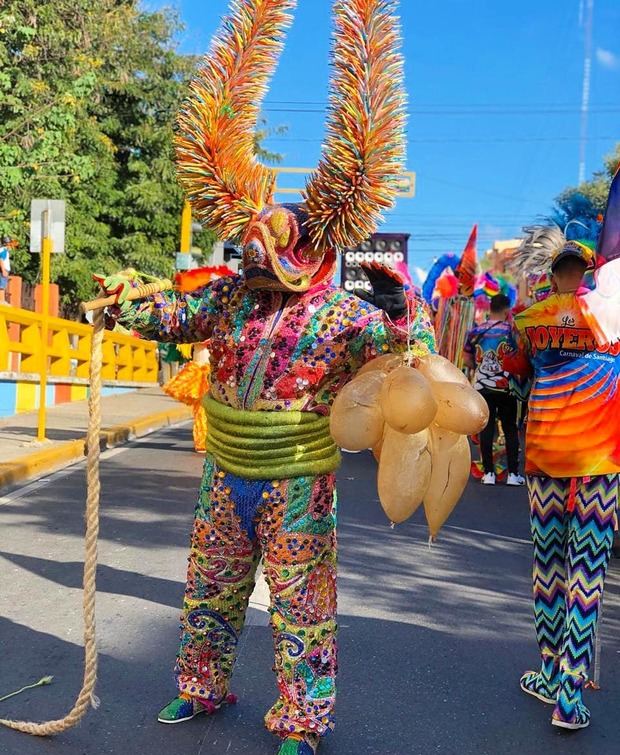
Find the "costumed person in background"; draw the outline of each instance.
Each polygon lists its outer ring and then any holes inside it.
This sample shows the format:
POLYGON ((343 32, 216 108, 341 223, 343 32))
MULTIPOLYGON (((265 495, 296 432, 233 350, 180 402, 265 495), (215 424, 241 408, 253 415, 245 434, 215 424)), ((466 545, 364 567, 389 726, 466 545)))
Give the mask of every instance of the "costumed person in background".
POLYGON ((195 452, 204 453, 206 449, 207 426, 206 413, 203 404, 203 399, 209 390, 210 363, 207 343, 198 343, 191 346, 191 358, 174 377, 169 380, 163 387, 164 393, 191 407, 193 415, 193 438, 195 452))
POLYGON ((271 595, 271 616, 279 697, 264 719, 268 729, 282 739, 279 755, 310 755, 334 725, 336 661, 336 540, 335 471, 341 457, 329 433, 329 411, 336 394, 366 362, 391 350, 403 351, 413 338, 415 354, 427 354, 434 342, 421 301, 406 296, 399 276, 377 265, 365 268, 374 290, 372 305, 332 285, 337 250, 353 247, 373 233, 381 211, 392 205, 404 157, 404 95, 398 31, 393 0, 337 0, 330 115, 325 150, 317 171, 309 179, 302 205, 273 205, 274 173, 253 159, 253 138, 260 105, 281 47, 293 0, 236 0, 208 56, 203 60, 178 117, 176 143, 179 174, 197 216, 220 236, 243 246, 243 275, 224 278, 191 293, 164 293, 138 303, 122 302, 132 284, 119 275, 106 279, 104 288, 118 294, 118 322, 156 340, 182 342, 209 341, 212 367, 210 393, 205 400, 208 428, 206 461, 193 531, 176 674, 178 694, 159 714, 159 721, 173 725, 231 702, 230 682, 241 630, 260 557, 271 595))
POLYGON ((592 657, 599 610, 616 521, 620 465, 620 355, 619 346, 599 347, 580 307, 578 294, 585 272, 595 264, 595 254, 588 244, 566 238, 558 227, 530 227, 516 257, 522 271, 539 273, 550 267, 555 292, 516 316, 515 321, 526 351, 504 360, 508 369, 525 371, 524 355, 533 372, 526 441, 526 469, 530 501, 534 559, 533 577, 536 632, 542 660, 541 670, 526 672, 519 681, 523 691, 553 706, 552 725, 569 729, 588 727, 591 715, 583 702, 582 694, 592 657))
MULTIPOLYGON (((435 328, 439 353, 459 368, 463 370, 463 351, 467 334, 474 323, 475 306, 474 297, 477 264, 477 225, 474 225, 460 260, 453 271, 447 266, 436 280, 436 291, 439 295, 435 320, 435 328)), ((449 257, 444 255, 441 259, 448 261, 449 257)), ((433 274, 437 274, 436 266, 433 274)))
MULTIPOLYGON (((189 355, 184 354, 175 343, 162 343, 158 343, 158 350, 160 366, 160 383, 167 384, 171 378, 178 374, 179 367, 188 361, 189 355)), ((136 332, 131 334, 140 338, 140 333, 136 332)), ((137 280, 135 271, 132 271, 132 277, 137 280)), ((110 324, 113 325, 115 319, 111 318, 110 324)))
MULTIPOLYGON (((204 453, 206 448, 207 423, 203 400, 209 389, 209 378, 211 370, 208 342, 202 343, 179 345, 179 350, 184 357, 189 360, 181 369, 178 374, 171 378, 163 387, 164 392, 179 401, 191 407, 193 415, 193 436, 195 452, 204 453)), ((181 272, 175 274, 175 286, 178 291, 188 293, 226 276, 235 275, 234 271, 224 265, 220 265, 181 272)))
POLYGON ((519 473, 519 438, 517 422, 518 402, 513 385, 513 379, 503 366, 503 358, 506 354, 515 350, 517 346, 510 317, 511 312, 510 301, 506 295, 498 294, 491 299, 489 320, 475 327, 467 335, 464 351, 465 365, 474 371, 474 388, 483 396, 489 407, 489 420, 487 426, 480 434, 480 448, 484 470, 482 485, 496 485, 496 475, 493 450, 497 419, 501 424, 504 435, 508 468, 507 485, 514 486, 524 485, 525 480, 519 473))

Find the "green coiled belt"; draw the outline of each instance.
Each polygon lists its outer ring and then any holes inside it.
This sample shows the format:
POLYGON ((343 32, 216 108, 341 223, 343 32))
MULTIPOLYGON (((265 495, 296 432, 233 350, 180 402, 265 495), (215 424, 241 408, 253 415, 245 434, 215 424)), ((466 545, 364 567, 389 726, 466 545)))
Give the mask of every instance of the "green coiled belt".
POLYGON ((336 470, 340 463, 340 453, 329 434, 329 418, 311 412, 289 411, 249 411, 234 409, 219 402, 207 395, 202 401, 207 415, 207 452, 213 455, 219 467, 225 471, 247 479, 280 479, 327 474, 336 470))

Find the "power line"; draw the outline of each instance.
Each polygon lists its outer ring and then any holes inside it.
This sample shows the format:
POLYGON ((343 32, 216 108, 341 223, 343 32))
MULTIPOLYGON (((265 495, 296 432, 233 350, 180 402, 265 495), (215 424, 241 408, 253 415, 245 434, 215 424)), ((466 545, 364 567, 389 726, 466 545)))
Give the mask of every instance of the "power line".
MULTIPOLYGON (((496 105, 485 108, 462 107, 449 109, 411 107, 406 111, 410 117, 425 116, 464 116, 475 115, 520 116, 581 114, 582 106, 569 105, 553 106, 502 106, 496 105)), ((266 103, 262 110, 266 112, 297 113, 306 114, 325 114, 329 106, 325 103, 314 103, 307 106, 303 103, 282 101, 282 104, 266 103)), ((589 113, 604 114, 612 114, 620 112, 620 106, 616 104, 609 104, 591 108, 589 113)))
POLYGON ((397 216, 405 217, 422 220, 430 220, 434 218, 440 221, 447 219, 464 223, 473 223, 475 217, 482 216, 487 220, 501 221, 504 220, 508 221, 521 218, 530 219, 531 215, 526 213, 520 214, 487 214, 485 211, 480 213, 472 212, 466 215, 455 215, 448 213, 427 213, 423 212, 415 213, 411 213, 396 211, 395 212, 389 211, 390 217, 397 216))
POLYGON ((495 192, 480 188, 466 185, 451 181, 442 178, 438 178, 425 174, 424 179, 425 180, 442 184, 463 190, 468 192, 472 192, 489 196, 496 198, 533 204, 540 205, 540 203, 534 200, 523 197, 513 197, 515 196, 495 192))
MULTIPOLYGON (((498 143, 535 143, 578 142, 583 138, 579 136, 530 137, 502 137, 482 138, 424 137, 421 138, 409 135, 409 141, 415 144, 428 143, 457 143, 461 144, 470 143, 479 143, 483 144, 498 143)), ((321 144, 326 140, 323 138, 306 138, 269 136, 264 140, 295 143, 317 143, 321 144)), ((591 139, 591 141, 620 141, 620 134, 616 134, 612 136, 598 136, 591 139)))
MULTIPOLYGON (((440 109, 444 108, 458 110, 493 109, 525 109, 529 110, 552 109, 580 109, 580 105, 576 105, 574 102, 540 103, 524 102, 518 103, 431 103, 417 102, 416 107, 431 109, 440 109)), ((327 107, 329 103, 325 100, 270 100, 264 101, 266 106, 276 105, 281 106, 304 106, 327 107)), ((598 104, 598 108, 620 108, 619 102, 607 102, 598 104)))
MULTIPOLYGON (((471 229, 474 222, 470 221, 459 224, 446 224, 441 222, 420 224, 414 220, 407 218, 401 218, 389 216, 386 220, 386 222, 401 224, 416 228, 416 232, 427 234, 443 229, 448 233, 468 233, 471 229)), ((530 217, 526 219, 516 220, 512 222, 501 223, 489 222, 480 214, 478 224, 496 229, 506 230, 511 228, 524 226, 535 221, 535 218, 530 217)), ((488 231, 489 235, 494 235, 495 231, 492 233, 488 231)))
MULTIPOLYGON (((434 222, 430 221, 422 223, 410 218, 406 218, 394 217, 394 215, 390 215, 390 220, 394 219, 400 222, 406 222, 410 223, 419 229, 434 229, 438 228, 453 229, 469 229, 475 221, 471 220, 467 221, 450 223, 451 222, 437 221, 434 222)), ((491 225, 503 228, 529 221, 524 219, 519 221, 496 223, 488 223, 491 225)), ((481 215, 482 221, 487 225, 487 218, 481 215)))

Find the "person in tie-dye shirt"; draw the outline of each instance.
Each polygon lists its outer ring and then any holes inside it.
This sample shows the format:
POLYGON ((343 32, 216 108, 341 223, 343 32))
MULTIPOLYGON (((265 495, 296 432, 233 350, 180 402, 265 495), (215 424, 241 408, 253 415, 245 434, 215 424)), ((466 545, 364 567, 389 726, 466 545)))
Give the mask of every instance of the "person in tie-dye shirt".
POLYGON ((508 473, 507 484, 512 486, 523 485, 525 480, 519 473, 519 438, 517 421, 518 409, 518 400, 514 390, 514 380, 501 364, 503 356, 517 347, 513 327, 510 317, 511 312, 510 301, 506 295, 498 294, 491 299, 489 320, 473 328, 468 334, 464 348, 465 364, 474 370, 474 388, 482 395, 489 407, 489 419, 486 427, 480 434, 480 447, 484 471, 482 484, 494 485, 496 480, 493 450, 497 419, 501 424, 505 439, 508 473))
MULTIPOLYGON (((581 698, 592 656, 597 621, 616 520, 620 466, 620 347, 599 347, 578 306, 578 293, 585 271, 594 264, 594 252, 582 243, 570 241, 558 249, 552 262, 553 284, 556 292, 516 316, 515 320, 533 373, 526 441, 526 459, 534 552, 534 597, 536 630, 542 661, 541 671, 527 671, 520 680, 522 690, 553 706, 552 724, 563 728, 578 729, 589 725, 590 715, 581 698)), ((517 360, 504 362, 513 370, 517 360)))

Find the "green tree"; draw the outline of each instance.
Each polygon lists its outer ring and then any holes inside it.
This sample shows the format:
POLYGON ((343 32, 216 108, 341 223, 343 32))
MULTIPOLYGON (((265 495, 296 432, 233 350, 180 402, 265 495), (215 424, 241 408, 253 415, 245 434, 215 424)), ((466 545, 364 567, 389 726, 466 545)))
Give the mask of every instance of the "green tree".
MULTIPOLYGON (((614 152, 605 158, 603 168, 595 172, 591 179, 577 186, 565 189, 555 200, 553 219, 563 228, 570 220, 578 220, 588 226, 594 227, 600 214, 604 213, 612 179, 620 163, 620 142, 614 152)), ((573 233, 579 236, 579 229, 575 228, 573 233)))
MULTIPOLYGON (((173 120, 197 60, 177 53, 175 40, 181 25, 172 11, 148 12, 135 0, 4 0, 0 5, 0 234, 7 233, 18 239, 21 247, 13 254, 14 269, 31 282, 38 277, 39 259, 28 253, 30 200, 45 197, 67 200, 66 254, 54 256, 52 276, 60 285, 64 303, 72 304, 93 294, 92 271, 110 271, 129 266, 154 275, 170 275, 178 246, 182 193, 176 181, 172 144, 173 120)), ((274 133, 263 121, 257 134, 256 151, 265 161, 276 162, 282 157, 262 148, 262 140, 274 133)), ((194 241, 208 254, 215 236, 205 230, 194 241)))
POLYGON ((193 60, 176 54, 172 41, 179 22, 167 11, 152 13, 141 11, 135 0, 5 0, 0 11, 0 229, 17 237, 21 248, 15 254, 15 267, 32 281, 37 275, 38 261, 27 254, 29 205, 33 197, 64 198, 67 202, 67 254, 54 258, 53 276, 61 285, 64 300, 75 302, 92 294, 91 273, 94 269, 133 265, 153 274, 169 273, 177 243, 182 196, 174 175, 171 142, 171 126, 185 80, 193 68, 193 60))
POLYGON ((284 155, 270 150, 263 145, 265 141, 274 136, 284 136, 288 131, 287 125, 270 126, 265 118, 261 117, 258 122, 254 142, 254 151, 259 160, 265 164, 276 165, 281 163, 284 155))

